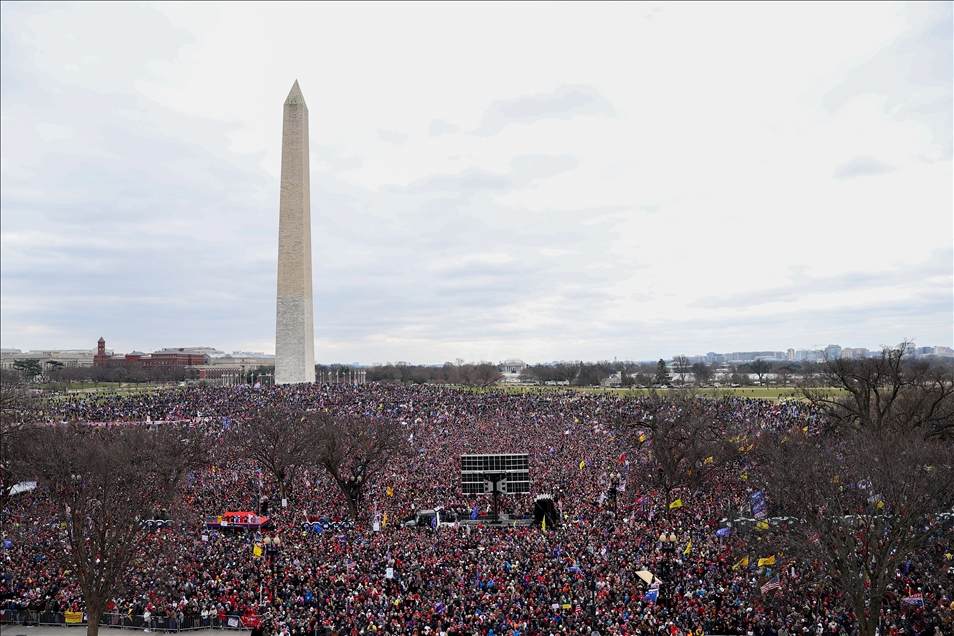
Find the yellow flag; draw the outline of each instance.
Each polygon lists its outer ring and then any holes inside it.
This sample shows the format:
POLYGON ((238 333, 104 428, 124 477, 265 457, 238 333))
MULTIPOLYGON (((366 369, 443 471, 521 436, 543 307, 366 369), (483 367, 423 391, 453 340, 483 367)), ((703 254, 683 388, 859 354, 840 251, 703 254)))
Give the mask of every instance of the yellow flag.
POLYGON ((681 508, 683 505, 681 498, 679 498, 669 504, 669 509, 681 508))
POLYGON ((711 464, 714 462, 714 457, 712 456, 705 458, 704 462, 704 465, 711 464))
POLYGON ((690 539, 684 551, 683 550, 683 555, 686 555, 690 554, 691 550, 692 543, 690 539))
POLYGON ((579 465, 580 470, 583 470, 585 467, 585 460, 581 460, 580 464, 579 465))
POLYGON ((747 472, 745 472, 740 475, 741 480, 742 479, 748 479, 748 475, 747 472))
POLYGON ((385 513, 383 517, 382 523, 382 527, 385 527, 387 523, 388 519, 388 515, 385 513))
POLYGON ((749 562, 749 560, 747 556, 742 558, 732 566, 732 570, 738 569, 740 567, 747 567, 749 562))
POLYGON ((393 493, 394 494, 392 489, 389 485, 386 490, 386 492, 387 496, 392 497, 393 497, 393 493))
POLYGON ((766 520, 765 522, 764 520, 757 523, 756 528, 758 530, 767 530, 769 529, 769 525, 766 520))
POLYGON ((546 516, 544 516, 542 522, 541 529, 544 533, 546 530, 546 516))
POLYGON ((253 548, 253 556, 257 558, 261 556, 262 554, 262 549, 260 545, 256 544, 253 548))
POLYGON ((765 558, 760 558, 757 563, 758 567, 768 566, 775 565, 775 555, 765 558))
POLYGON ((640 443, 644 442, 646 438, 645 434, 640 434, 638 440, 640 443))

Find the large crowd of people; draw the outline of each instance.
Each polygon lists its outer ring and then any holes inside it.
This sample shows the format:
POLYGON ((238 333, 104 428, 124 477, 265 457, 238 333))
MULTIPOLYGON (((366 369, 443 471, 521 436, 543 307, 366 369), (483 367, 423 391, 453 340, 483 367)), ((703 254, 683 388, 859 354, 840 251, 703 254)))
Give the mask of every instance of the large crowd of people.
MULTIPOLYGON (((73 396, 47 406, 43 416, 51 421, 126 423, 189 421, 223 443, 212 445, 212 465, 187 479, 170 515, 173 523, 149 531, 152 548, 139 555, 117 589, 108 614, 153 617, 223 620, 227 616, 267 616, 283 634, 302 636, 330 628, 339 634, 429 634, 515 636, 562 634, 641 635, 736 634, 747 636, 853 634, 855 624, 848 604, 798 562, 740 566, 734 538, 720 531, 720 519, 745 511, 752 490, 734 466, 714 471, 697 492, 679 494, 681 506, 671 507, 671 495, 638 480, 630 440, 617 429, 620 413, 638 413, 642 399, 609 393, 472 391, 428 386, 408 387, 370 384, 178 389, 130 396, 73 396), (281 401, 339 414, 391 418, 402 425, 410 451, 401 454, 371 483, 354 526, 325 523, 319 532, 305 520, 347 521, 348 509, 338 487, 317 467, 294 472, 290 500, 283 506, 272 478, 252 462, 235 460, 225 446, 230 427, 255 409, 281 401), (514 517, 532 512, 535 495, 553 494, 561 523, 549 527, 463 523, 404 528, 401 522, 416 511, 438 507, 471 511, 477 522, 489 518, 491 498, 462 494, 459 456, 470 453, 529 453, 532 493, 502 497, 502 511, 514 517), (268 514, 272 523, 261 531, 209 530, 203 520, 228 510, 268 514), (658 589, 645 579, 646 570, 663 581, 658 589)), ((84 610, 78 583, 54 556, 63 549, 53 506, 41 488, 10 497, 4 515, 0 608, 53 612, 84 610)), ((883 612, 881 634, 951 634, 952 577, 933 587, 921 586, 923 562, 915 555, 899 573, 883 612), (917 593, 924 603, 903 602, 917 593)), ((816 426, 819 416, 803 403, 727 398, 720 406, 725 418, 751 430, 816 426)))

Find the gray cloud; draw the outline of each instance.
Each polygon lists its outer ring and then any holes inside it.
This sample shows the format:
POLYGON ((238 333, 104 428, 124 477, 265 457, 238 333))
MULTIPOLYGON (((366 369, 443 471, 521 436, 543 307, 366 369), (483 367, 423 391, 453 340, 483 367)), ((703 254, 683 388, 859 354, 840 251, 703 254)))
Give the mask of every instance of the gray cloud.
POLYGON ((446 121, 442 119, 435 119, 430 124, 428 132, 430 137, 434 137, 455 132, 460 128, 458 126, 446 121))
POLYGON ((392 192, 405 192, 409 194, 421 194, 441 192, 455 194, 460 197, 467 198, 482 192, 503 192, 509 190, 513 185, 513 180, 510 176, 493 173, 474 168, 471 168, 455 175, 437 175, 424 178, 413 183, 404 189, 392 188, 392 192))
MULTIPOLYGON (((146 100, 130 86, 113 84, 107 92, 101 78, 69 75, 57 79, 37 72, 35 43, 8 30, 29 29, 18 13, 5 7, 2 62, 4 111, 2 131, 6 151, 0 205, 2 217, 2 304, 0 310, 3 340, 15 346, 93 346, 100 334, 121 351, 208 341, 211 334, 228 334, 229 343, 255 338, 259 325, 273 323, 277 225, 262 209, 274 210, 277 203, 262 199, 270 184, 258 165, 262 156, 209 151, 227 148, 235 125, 176 113, 146 100)), ((134 24, 149 23, 156 48, 129 46, 121 62, 123 76, 148 77, 151 61, 172 57, 186 38, 152 10, 125 5, 116 9, 134 24)), ((62 8, 33 17, 39 20, 75 20, 77 39, 95 37, 96 21, 62 8), (93 35, 83 29, 83 19, 93 23, 93 35)))
POLYGON ((408 140, 409 136, 408 134, 396 131, 389 131, 381 129, 378 129, 377 134, 377 139, 396 145, 403 145, 408 140))
POLYGON ((896 170, 896 167, 877 160, 869 156, 867 157, 858 157, 837 167, 833 173, 834 178, 840 180, 848 180, 865 176, 875 176, 892 172, 896 170))
POLYGON ((523 155, 514 158, 511 162, 515 184, 521 187, 539 179, 547 179, 576 168, 579 164, 579 159, 571 155, 554 156, 544 155, 523 155))
POLYGON ((578 115, 593 115, 600 114, 615 116, 615 108, 593 86, 583 85, 562 85, 552 93, 524 96, 509 100, 499 100, 492 103, 485 113, 480 127, 474 133, 478 135, 485 136, 497 134, 509 123, 530 123, 549 118, 570 119, 578 115))
POLYGON ((823 102, 827 109, 832 112, 844 107, 852 98, 871 93, 886 96, 885 111, 899 121, 913 120, 925 125, 931 130, 934 142, 939 148, 944 159, 950 159, 954 154, 954 60, 954 19, 951 2, 937 2, 928 4, 912 3, 904 5, 908 20, 917 24, 910 31, 879 51, 871 60, 852 70, 844 82, 826 95, 823 102))
POLYGON ((950 288, 954 278, 954 249, 948 248, 934 250, 925 262, 912 266, 908 266, 889 271, 871 272, 850 272, 830 277, 810 277, 802 273, 801 268, 796 268, 791 277, 792 284, 768 289, 732 295, 702 298, 692 303, 689 307, 708 308, 726 308, 743 309, 776 302, 796 302, 804 296, 811 294, 847 292, 892 286, 901 288, 930 279, 942 281, 931 286, 944 285, 950 288))

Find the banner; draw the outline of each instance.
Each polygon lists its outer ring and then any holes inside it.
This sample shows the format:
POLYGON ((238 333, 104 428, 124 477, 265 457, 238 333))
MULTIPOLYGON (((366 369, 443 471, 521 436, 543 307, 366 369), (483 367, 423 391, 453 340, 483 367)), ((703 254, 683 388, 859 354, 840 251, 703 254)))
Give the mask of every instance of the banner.
POLYGON ((65 623, 70 624, 79 624, 83 622, 84 617, 83 612, 66 611, 64 614, 65 623))
POLYGON ((763 491, 759 490, 750 495, 753 517, 757 519, 764 519, 767 515, 767 507, 763 491))
POLYGON ((903 604, 910 604, 924 607, 923 597, 921 593, 917 593, 903 598, 902 601, 903 604))

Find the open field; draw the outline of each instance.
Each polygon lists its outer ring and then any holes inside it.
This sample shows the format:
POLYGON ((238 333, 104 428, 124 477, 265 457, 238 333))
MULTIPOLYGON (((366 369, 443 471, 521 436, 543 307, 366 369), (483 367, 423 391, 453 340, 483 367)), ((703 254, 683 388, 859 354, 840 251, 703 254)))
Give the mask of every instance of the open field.
MULTIPOLYGON (((694 395, 706 397, 744 397, 775 400, 782 399, 799 399, 803 397, 799 388, 792 386, 771 387, 705 388, 698 389, 692 388, 654 389, 624 388, 606 388, 555 386, 523 385, 511 386, 497 385, 494 389, 500 389, 508 393, 513 394, 540 392, 560 392, 570 390, 597 394, 615 393, 622 396, 640 396, 654 394, 664 396, 672 394, 690 393, 694 395)), ((829 393, 843 393, 842 389, 828 389, 829 393)), ((489 390, 485 388, 476 390, 489 390)))

